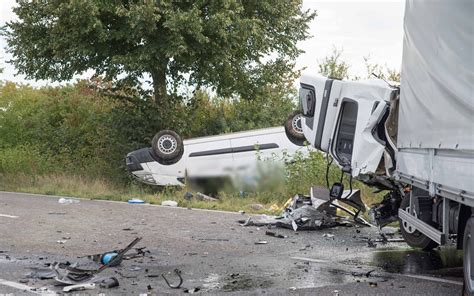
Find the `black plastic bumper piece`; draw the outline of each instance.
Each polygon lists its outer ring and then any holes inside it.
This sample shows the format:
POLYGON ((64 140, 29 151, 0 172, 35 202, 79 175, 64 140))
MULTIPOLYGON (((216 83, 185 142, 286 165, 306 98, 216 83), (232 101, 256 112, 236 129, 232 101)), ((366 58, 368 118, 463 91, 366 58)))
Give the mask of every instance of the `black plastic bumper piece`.
POLYGON ((126 158, 126 162, 127 170, 130 172, 138 171, 144 169, 141 165, 141 163, 151 162, 155 161, 152 157, 150 153, 150 148, 141 148, 143 149, 136 150, 127 154, 126 158))

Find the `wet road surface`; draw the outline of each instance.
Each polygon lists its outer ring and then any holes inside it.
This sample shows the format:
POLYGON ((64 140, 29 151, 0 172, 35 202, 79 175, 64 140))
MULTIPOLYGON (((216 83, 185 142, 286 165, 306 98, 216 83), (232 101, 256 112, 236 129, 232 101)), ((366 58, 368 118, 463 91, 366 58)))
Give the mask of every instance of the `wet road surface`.
POLYGON ((185 289, 199 288, 198 294, 259 295, 264 293, 272 295, 460 295, 462 287, 462 254, 450 247, 427 252, 410 249, 403 243, 378 244, 375 248, 368 247, 367 238, 374 240, 380 239, 377 230, 373 228, 340 227, 318 231, 295 232, 285 229, 271 230, 288 237, 280 238, 265 236, 266 227, 241 227, 236 221, 245 218, 240 214, 222 212, 98 201, 81 200, 73 204, 59 204, 59 197, 0 192, 0 294, 29 295, 62 293, 53 280, 28 279, 26 275, 34 268, 40 268, 52 262, 79 262, 88 268, 95 265, 86 258, 77 257, 123 248, 136 237, 144 238, 137 247, 145 247, 151 252, 148 256, 122 262, 120 266, 107 269, 99 275, 104 277, 113 276, 119 280, 121 286, 109 289, 98 288, 86 292, 92 294, 103 293, 107 295, 182 294, 185 289), (176 282, 178 278, 172 273, 175 268, 180 269, 184 282, 181 289, 170 289, 160 275, 165 272, 171 281, 176 282), (265 240, 267 244, 254 244, 265 240))

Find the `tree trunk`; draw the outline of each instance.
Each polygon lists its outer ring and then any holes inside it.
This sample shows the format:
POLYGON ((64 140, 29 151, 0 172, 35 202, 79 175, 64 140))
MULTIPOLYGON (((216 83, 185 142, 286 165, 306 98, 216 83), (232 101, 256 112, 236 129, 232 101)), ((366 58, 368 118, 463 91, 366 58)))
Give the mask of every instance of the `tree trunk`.
POLYGON ((152 71, 151 74, 153 82, 154 97, 154 101, 155 105, 159 105, 166 106, 168 102, 167 90, 166 87, 166 66, 160 68, 158 68, 152 71))

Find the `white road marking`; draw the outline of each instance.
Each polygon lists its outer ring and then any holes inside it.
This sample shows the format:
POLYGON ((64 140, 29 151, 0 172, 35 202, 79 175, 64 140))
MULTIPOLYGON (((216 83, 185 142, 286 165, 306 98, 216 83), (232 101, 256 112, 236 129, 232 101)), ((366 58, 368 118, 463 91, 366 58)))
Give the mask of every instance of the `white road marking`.
POLYGON ((439 278, 428 276, 416 275, 404 274, 400 274, 403 276, 407 277, 420 279, 437 282, 452 284, 456 285, 463 286, 463 283, 461 282, 450 280, 439 278))
POLYGON ((13 218, 18 218, 18 216, 7 215, 5 214, 0 214, 0 217, 13 218))
POLYGON ((9 287, 24 291, 27 291, 31 293, 42 295, 58 295, 56 292, 49 290, 46 288, 34 288, 20 283, 9 281, 2 279, 0 279, 0 285, 8 286, 9 287))
POLYGON ((327 260, 317 259, 308 258, 302 257, 291 257, 291 259, 305 261, 313 262, 318 263, 325 263, 329 262, 327 260))

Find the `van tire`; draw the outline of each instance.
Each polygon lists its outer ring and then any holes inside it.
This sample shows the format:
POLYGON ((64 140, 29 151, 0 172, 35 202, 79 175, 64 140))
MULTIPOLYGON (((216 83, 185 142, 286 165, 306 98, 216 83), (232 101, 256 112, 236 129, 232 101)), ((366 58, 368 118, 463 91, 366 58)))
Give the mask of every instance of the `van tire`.
POLYGON ((306 139, 303 133, 302 124, 302 114, 298 111, 294 111, 288 118, 285 122, 284 126, 285 130, 285 132, 290 141, 296 145, 303 146, 306 139))
POLYGON ((152 147, 152 151, 155 156, 167 164, 171 164, 175 163, 180 160, 182 156, 184 151, 184 147, 183 142, 180 136, 175 132, 171 130, 162 130, 156 134, 153 138, 151 142, 152 147))
POLYGON ((464 260, 464 268, 463 266, 464 274, 464 295, 474 295, 474 276, 472 272, 473 268, 474 260, 474 216, 470 216, 472 217, 467 221, 466 226, 464 232, 463 246, 464 260))
MULTIPOLYGON (((415 230, 411 232, 405 229, 406 226, 402 223, 405 223, 399 218, 400 227, 400 231, 403 237, 408 245, 415 248, 419 248, 426 251, 432 250, 438 246, 438 244, 422 233, 415 229, 415 230)), ((407 195, 401 200, 400 208, 405 210, 409 207, 410 199, 407 195)))

